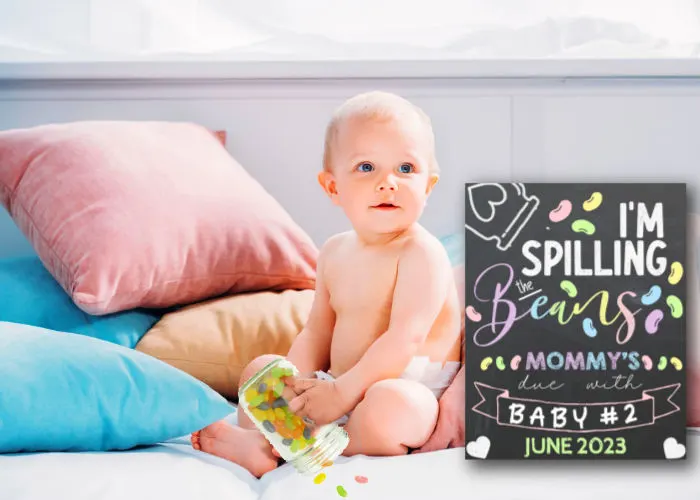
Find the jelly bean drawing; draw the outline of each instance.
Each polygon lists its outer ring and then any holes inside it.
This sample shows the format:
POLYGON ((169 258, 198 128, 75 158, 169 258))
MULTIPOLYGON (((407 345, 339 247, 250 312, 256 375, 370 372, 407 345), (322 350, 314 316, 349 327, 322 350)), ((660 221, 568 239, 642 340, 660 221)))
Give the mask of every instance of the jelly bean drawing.
POLYGON ((680 318, 683 314, 683 304, 677 296, 673 295, 669 295, 666 300, 667 305, 671 310, 671 316, 676 319, 680 318))
POLYGON ((667 356, 661 356, 658 363, 657 368, 660 371, 664 371, 667 366, 668 361, 666 357, 667 356))
POLYGON ((598 208, 602 202, 603 198, 602 194, 599 192, 594 192, 583 204, 583 209, 586 211, 592 211, 598 208))
POLYGON ((645 369, 648 371, 652 369, 653 367, 653 363, 651 359, 648 355, 643 355, 641 359, 645 369))
POLYGON ((572 203, 568 200, 562 200, 556 208, 549 212, 549 217, 550 221, 557 223, 562 221, 566 219, 570 215, 572 208, 572 203))
POLYGON ((595 228, 594 224, 589 221, 582 219, 578 219, 572 223, 571 227, 574 232, 578 233, 582 233, 590 236, 595 233, 595 228))
POLYGON ((655 334, 658 330, 659 325, 664 315, 662 310, 658 309, 653 309, 647 316, 645 322, 645 330, 650 334, 655 334))
POLYGON ((681 263, 676 261, 672 263, 670 267, 671 271, 668 277, 668 282, 672 285, 676 285, 681 279, 683 275, 683 267, 681 263))
POLYGON ((355 476, 355 481, 361 484, 365 484, 368 483, 368 479, 367 477, 358 475, 359 476, 355 476))
POLYGON ((496 366, 498 369, 502 371, 505 370, 506 366, 504 360, 502 356, 498 356, 496 359, 496 366))
POLYGON ((597 330, 595 327, 591 318, 585 318, 582 323, 584 332, 588 337, 593 338, 597 335, 597 330))
POLYGON ((314 479, 314 483, 317 484, 321 484, 326 478, 326 474, 324 473, 319 473, 314 479))
POLYGON ((517 370, 522 359, 520 355, 514 355, 510 363, 510 366, 513 371, 517 370))
POLYGON ((682 370, 683 366, 682 362, 679 358, 674 356, 670 358, 670 364, 678 371, 682 370))
POLYGON ((562 280, 560 284, 561 289, 571 298, 572 298, 576 297, 577 293, 577 289, 576 287, 571 281, 567 280, 562 280))
POLYGON ((482 371, 486 371, 489 367, 492 364, 493 360, 491 357, 487 357, 483 359, 480 365, 480 367, 482 371))
POLYGON ((480 321, 482 317, 480 313, 479 312, 475 310, 473 306, 468 306, 466 309, 466 317, 472 321, 476 322, 480 321))
POLYGON ((343 486, 339 485, 338 485, 336 489, 338 493, 341 497, 346 497, 347 495, 347 493, 343 486))
POLYGON ((653 305, 661 296, 661 288, 657 285, 653 285, 646 294, 641 297, 641 303, 644 305, 653 305))

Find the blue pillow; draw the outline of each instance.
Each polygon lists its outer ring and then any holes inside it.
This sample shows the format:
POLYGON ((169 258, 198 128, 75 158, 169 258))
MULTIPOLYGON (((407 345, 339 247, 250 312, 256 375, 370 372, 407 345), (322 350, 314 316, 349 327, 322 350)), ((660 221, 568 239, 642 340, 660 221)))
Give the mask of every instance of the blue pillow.
POLYGON ((48 451, 101 451, 129 449, 136 446, 153 444, 189 434, 229 415, 235 410, 223 397, 195 378, 159 360, 137 351, 86 336, 54 331, 22 324, 0 322, 0 453, 48 451))
POLYGON ((451 263, 453 267, 455 266, 464 264, 465 260, 465 235, 462 233, 456 233, 448 235, 439 238, 440 241, 446 249, 451 263))
POLYGON ((94 337, 128 347, 133 348, 147 331, 159 320, 161 315, 157 311, 135 310, 101 316, 92 316, 79 309, 47 270, 38 257, 22 257, 0 260, 0 321, 21 323, 94 337))

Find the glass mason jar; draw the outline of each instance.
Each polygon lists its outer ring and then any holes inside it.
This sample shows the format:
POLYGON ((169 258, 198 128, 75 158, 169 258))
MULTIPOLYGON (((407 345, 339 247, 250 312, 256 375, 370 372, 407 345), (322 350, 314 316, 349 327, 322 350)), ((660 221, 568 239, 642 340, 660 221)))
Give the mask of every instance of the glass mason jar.
POLYGON ((283 395, 284 383, 281 379, 288 376, 297 376, 299 372, 295 366, 284 358, 278 358, 268 364, 246 382, 239 390, 239 405, 255 425, 285 461, 292 464, 298 472, 307 475, 315 474, 323 468, 325 464, 337 458, 349 444, 349 436, 343 428, 334 423, 315 427, 289 410, 287 401, 283 395))

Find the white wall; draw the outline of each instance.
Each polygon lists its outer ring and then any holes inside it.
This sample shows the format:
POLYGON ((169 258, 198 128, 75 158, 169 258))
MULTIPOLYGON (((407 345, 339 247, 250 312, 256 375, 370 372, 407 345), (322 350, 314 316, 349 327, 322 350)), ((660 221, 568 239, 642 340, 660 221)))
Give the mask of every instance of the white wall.
MULTIPOLYGON (((541 78, 359 79, 226 79, 147 81, 86 80, 66 81, 3 81, 0 75, 0 130, 46 123, 90 119, 147 120, 185 120, 198 122, 210 128, 228 130, 228 150, 265 186, 320 245, 332 233, 349 228, 342 215, 324 196, 315 181, 321 158, 323 130, 333 108, 349 96, 368 89, 396 91, 424 108, 434 121, 442 178, 426 209, 422 223, 438 236, 462 231, 464 182, 485 180, 554 181, 688 181, 691 196, 700 178, 700 79, 541 78)), ((4 212, 0 217, 0 257, 26 253, 30 248, 4 212)), ((694 198, 689 199, 691 210, 698 211, 694 198)))

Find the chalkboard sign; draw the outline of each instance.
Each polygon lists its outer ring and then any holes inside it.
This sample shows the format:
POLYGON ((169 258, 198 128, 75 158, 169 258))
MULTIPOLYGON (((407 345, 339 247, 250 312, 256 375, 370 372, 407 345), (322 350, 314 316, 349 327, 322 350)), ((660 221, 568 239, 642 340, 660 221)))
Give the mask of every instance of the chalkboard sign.
POLYGON ((476 183, 466 185, 466 436, 466 459, 621 459, 642 458, 685 459, 685 322, 686 184, 620 184, 476 183))

